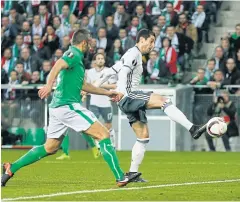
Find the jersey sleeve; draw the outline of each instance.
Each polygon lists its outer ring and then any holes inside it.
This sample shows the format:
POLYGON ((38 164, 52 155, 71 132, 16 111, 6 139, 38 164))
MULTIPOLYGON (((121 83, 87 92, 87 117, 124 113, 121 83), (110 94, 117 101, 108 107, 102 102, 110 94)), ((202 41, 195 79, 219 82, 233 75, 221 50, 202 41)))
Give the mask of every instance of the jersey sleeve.
POLYGON ((123 66, 130 68, 132 70, 136 67, 137 63, 137 55, 135 51, 131 50, 131 51, 125 53, 124 57, 121 58, 121 60, 123 64, 123 66))
POLYGON ((74 66, 74 64, 78 63, 76 62, 82 59, 80 56, 76 56, 71 50, 66 51, 63 55, 62 58, 66 63, 67 63, 69 68, 73 68, 74 66))

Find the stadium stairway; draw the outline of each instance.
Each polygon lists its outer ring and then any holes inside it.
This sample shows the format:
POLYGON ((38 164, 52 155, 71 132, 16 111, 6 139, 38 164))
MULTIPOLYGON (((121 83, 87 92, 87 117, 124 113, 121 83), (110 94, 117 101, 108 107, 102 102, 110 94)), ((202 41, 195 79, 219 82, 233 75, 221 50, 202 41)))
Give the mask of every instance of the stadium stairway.
MULTIPOLYGON (((209 39, 211 43, 203 43, 202 47, 199 53, 199 55, 203 55, 206 57, 199 59, 194 59, 193 61, 192 68, 192 72, 196 72, 196 70, 200 67, 204 67, 206 63, 207 59, 208 59, 212 58, 214 51, 215 47, 219 45, 221 37, 226 36, 230 32, 234 32, 235 30, 235 25, 240 22, 238 17, 240 8, 240 3, 236 1, 224 1, 221 6, 221 8, 218 12, 218 16, 217 19, 218 21, 216 25, 212 23, 210 26, 209 35, 209 39)), ((203 41, 205 40, 204 38, 203 41)))

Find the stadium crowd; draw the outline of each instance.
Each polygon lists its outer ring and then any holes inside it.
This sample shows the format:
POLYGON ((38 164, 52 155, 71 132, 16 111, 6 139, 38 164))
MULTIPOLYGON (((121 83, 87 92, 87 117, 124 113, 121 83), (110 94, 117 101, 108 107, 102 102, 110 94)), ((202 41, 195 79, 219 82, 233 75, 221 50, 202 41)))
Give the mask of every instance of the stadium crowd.
MULTIPOLYGON (((135 45, 136 36, 138 31, 143 28, 151 29, 156 35, 155 48, 147 55, 143 55, 143 69, 142 84, 170 84, 183 83, 185 72, 193 72, 192 59, 202 57, 199 53, 203 43, 209 43, 209 29, 211 25, 217 24, 217 15, 222 3, 221 1, 206 1, 202 0, 188 1, 178 0, 160 1, 156 0, 142 1, 84 1, 80 0, 64 1, 43 1, 39 0, 25 1, 1 1, 1 79, 1 84, 20 84, 24 85, 37 84, 44 84, 52 67, 69 47, 74 31, 80 28, 87 28, 92 34, 91 47, 85 56, 84 61, 86 69, 92 69, 96 64, 93 58, 96 53, 102 53, 105 57, 105 66, 110 67, 116 63, 127 50, 135 45)), ((199 67, 191 80, 187 81, 192 85, 208 85, 210 89, 202 88, 196 89, 196 93, 214 93, 215 97, 224 85, 231 85, 240 84, 240 24, 236 24, 235 33, 229 33, 222 37, 211 58, 207 58, 206 66, 199 67)), ((38 101, 37 89, 27 90, 20 90, 9 88, 2 91, 2 100, 14 101, 22 98, 27 103, 31 100, 38 101)), ((22 111, 26 114, 32 114, 32 117, 39 117, 39 107, 30 107, 24 105, 22 111)), ((6 124, 13 119, 18 103, 6 104, 12 109, 4 122, 4 115, 2 124, 6 124)), ((193 114, 200 114, 204 107, 202 104, 195 103, 193 114)), ((232 88, 228 91, 233 94, 240 94, 240 89, 232 88)), ((194 120, 200 124, 205 120, 194 120)), ((209 139, 210 149, 214 149, 209 139)), ((2 109, 6 107, 2 102, 2 109)), ((227 143, 226 149, 230 150, 227 143)))
MULTIPOLYGON (((217 23, 217 12, 221 5, 221 1, 183 1, 179 0, 165 1, 71 1, 18 1, 1 1, 2 15, 2 25, 1 30, 2 34, 1 49, 2 54, 1 67, 1 84, 41 84, 45 82, 49 72, 57 59, 61 57, 64 51, 68 49, 74 31, 81 27, 87 29, 91 32, 93 39, 91 43, 91 48, 85 56, 85 66, 87 70, 94 66, 93 56, 98 52, 104 53, 106 60, 106 66, 109 67, 119 60, 124 53, 130 48, 134 46, 137 32, 142 28, 147 28, 152 30, 156 35, 156 42, 154 50, 148 55, 143 56, 144 71, 142 83, 156 83, 167 84, 171 82, 177 83, 182 81, 182 76, 184 72, 191 71, 191 59, 199 56, 197 53, 201 46, 203 39, 208 42, 208 32, 210 23, 217 23)), ((190 83, 193 84, 207 84, 211 87, 221 84, 236 84, 239 80, 240 49, 239 45, 240 37, 240 25, 236 25, 236 32, 228 37, 223 38, 212 59, 208 60, 207 67, 203 67, 199 69, 197 75, 190 83), (216 74, 220 74, 220 81, 216 80, 216 74)), ((10 92, 5 92, 5 99, 11 97, 10 92)))

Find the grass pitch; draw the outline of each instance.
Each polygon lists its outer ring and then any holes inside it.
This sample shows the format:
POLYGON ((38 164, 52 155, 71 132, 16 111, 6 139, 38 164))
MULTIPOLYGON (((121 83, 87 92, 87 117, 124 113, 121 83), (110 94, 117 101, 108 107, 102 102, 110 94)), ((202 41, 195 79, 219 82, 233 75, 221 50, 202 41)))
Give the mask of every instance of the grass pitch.
MULTIPOLYGON (((189 152, 146 152, 145 158, 140 170, 143 174, 142 176, 148 180, 148 183, 131 183, 125 188, 138 187, 149 187, 146 189, 132 189, 127 190, 116 187, 114 178, 109 169, 102 158, 94 160, 90 151, 70 151, 71 160, 60 161, 55 159, 57 155, 47 157, 36 163, 21 169, 15 174, 14 178, 10 180, 6 187, 2 188, 2 199, 25 197, 31 198, 22 198, 18 200, 32 200, 55 201, 60 200, 64 201, 93 200, 107 200, 111 201, 122 200, 134 200, 136 201, 145 200, 215 200, 219 201, 224 200, 236 200, 240 201, 240 153, 189 152), (211 181, 221 181, 210 184, 198 184, 198 182, 209 182, 211 181), (232 180, 239 179, 239 181, 231 182, 222 182, 223 180, 232 180), (196 182, 196 184, 183 184, 188 182, 196 182), (150 187, 148 186, 163 185, 162 187, 150 187), (46 196, 38 198, 41 194, 46 196), (92 190, 87 194, 86 190, 92 190), (172 184, 179 184, 175 186, 172 184)), ((21 150, 2 150, 2 162, 8 161, 12 162, 26 152, 21 150)), ((129 168, 131 152, 118 152, 121 166, 126 172, 129 168)))

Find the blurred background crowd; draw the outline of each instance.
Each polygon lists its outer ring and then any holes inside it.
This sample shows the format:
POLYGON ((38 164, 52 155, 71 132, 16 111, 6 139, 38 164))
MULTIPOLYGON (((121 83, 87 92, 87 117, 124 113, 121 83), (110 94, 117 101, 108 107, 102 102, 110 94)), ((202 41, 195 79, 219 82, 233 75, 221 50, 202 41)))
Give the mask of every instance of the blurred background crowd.
MULTIPOLYGON (((85 55, 84 61, 86 70, 95 67, 94 54, 99 53, 105 54, 105 66, 110 67, 117 62, 128 49, 134 46, 137 33, 142 28, 152 29, 156 36, 155 48, 147 55, 142 56, 144 72, 142 78, 142 84, 162 84, 172 86, 177 84, 206 85, 210 88, 195 88, 196 94, 210 94, 214 93, 216 100, 219 95, 218 89, 222 89, 224 85, 240 85, 240 20, 233 25, 232 29, 221 35, 220 40, 216 37, 211 37, 209 33, 212 27, 221 27, 221 22, 218 18, 223 1, 213 1, 197 0, 191 1, 177 0, 161 1, 157 0, 137 1, 84 1, 80 0, 64 1, 48 1, 36 0, 26 1, 22 0, 18 1, 8 1, 1 1, 1 84, 22 84, 27 86, 34 84, 44 84, 52 67, 68 48, 74 31, 80 28, 87 28, 92 34, 91 48, 85 55), (209 54, 204 53, 203 44, 209 44, 214 47, 213 52, 209 54), (203 61, 200 66, 195 61, 203 61)), ((20 90, 12 88, 2 89, 2 100, 38 100, 37 89, 27 90, 20 90)), ((240 89, 235 87, 228 89, 229 94, 240 94, 240 89)), ((201 112, 203 106, 195 104, 196 114, 201 112)), ((25 105, 26 115, 30 113, 26 103, 25 105)), ((19 104, 13 104, 9 106, 16 109, 19 104)), ((6 107, 2 103, 2 108, 6 107)), ((236 20, 240 18, 235 16, 236 20)))

